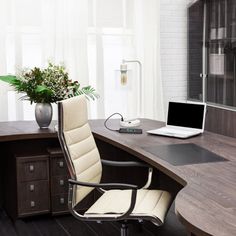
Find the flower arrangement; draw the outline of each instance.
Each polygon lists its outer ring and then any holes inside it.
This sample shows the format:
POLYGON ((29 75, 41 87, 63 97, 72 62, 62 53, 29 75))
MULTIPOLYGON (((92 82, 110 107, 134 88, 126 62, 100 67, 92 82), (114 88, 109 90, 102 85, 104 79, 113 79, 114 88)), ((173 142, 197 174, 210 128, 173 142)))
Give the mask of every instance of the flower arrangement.
POLYGON ((9 75, 4 76, 0 76, 0 80, 4 81, 8 83, 13 86, 16 91, 20 93, 26 93, 26 95, 22 96, 21 99, 26 100, 30 100, 31 103, 54 103, 58 101, 78 95, 85 94, 87 98, 91 98, 93 100, 99 97, 92 86, 81 87, 78 81, 70 81, 68 73, 63 65, 56 65, 52 63, 49 63, 46 69, 41 69, 37 67, 30 69, 22 70, 17 76, 9 75))

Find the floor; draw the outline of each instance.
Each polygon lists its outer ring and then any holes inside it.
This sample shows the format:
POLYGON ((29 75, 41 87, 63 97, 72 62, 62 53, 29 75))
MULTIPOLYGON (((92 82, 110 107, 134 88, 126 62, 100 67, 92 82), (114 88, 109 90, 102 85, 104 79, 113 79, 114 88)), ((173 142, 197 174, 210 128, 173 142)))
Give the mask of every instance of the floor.
MULTIPOLYGON (((75 219, 69 215, 53 217, 47 216, 36 217, 27 219, 18 220, 13 223, 10 219, 6 214, 4 210, 0 209, 0 236, 112 236, 119 236, 119 223, 105 223, 101 224, 93 223, 87 223, 81 222, 75 219)), ((174 213, 174 206, 172 206, 167 216, 166 220, 165 225, 161 227, 157 227, 151 223, 147 222, 143 224, 142 229, 140 229, 139 225, 130 225, 130 232, 129 236, 152 236, 156 235, 161 236, 186 236, 187 234, 184 228, 178 221, 174 213)))

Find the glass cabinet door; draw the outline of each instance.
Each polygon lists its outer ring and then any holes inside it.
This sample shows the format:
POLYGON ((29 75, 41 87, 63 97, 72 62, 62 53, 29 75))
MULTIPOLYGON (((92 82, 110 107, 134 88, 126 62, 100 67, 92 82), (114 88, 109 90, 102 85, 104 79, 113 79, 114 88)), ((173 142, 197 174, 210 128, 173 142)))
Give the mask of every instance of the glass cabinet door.
POLYGON ((198 1, 194 1, 188 8, 188 99, 194 100, 198 100, 202 101, 202 80, 201 75, 203 72, 203 29, 204 21, 203 23, 204 17, 204 1, 200 0, 198 1))
POLYGON ((236 52, 236 0, 206 0, 206 43, 205 41, 206 48, 206 72, 207 76, 206 83, 206 101, 210 103, 217 104, 225 106, 236 106, 236 75, 235 71, 236 67, 236 58, 235 60, 236 52))

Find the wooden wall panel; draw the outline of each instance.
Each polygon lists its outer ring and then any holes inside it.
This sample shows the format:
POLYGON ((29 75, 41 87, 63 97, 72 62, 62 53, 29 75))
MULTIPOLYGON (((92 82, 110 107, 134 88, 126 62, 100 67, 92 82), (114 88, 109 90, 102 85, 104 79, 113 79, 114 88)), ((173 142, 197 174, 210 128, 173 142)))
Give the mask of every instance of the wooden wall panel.
POLYGON ((231 111, 219 108, 211 107, 208 106, 207 111, 206 121, 206 125, 205 129, 208 131, 232 137, 236 137, 236 111, 231 111))

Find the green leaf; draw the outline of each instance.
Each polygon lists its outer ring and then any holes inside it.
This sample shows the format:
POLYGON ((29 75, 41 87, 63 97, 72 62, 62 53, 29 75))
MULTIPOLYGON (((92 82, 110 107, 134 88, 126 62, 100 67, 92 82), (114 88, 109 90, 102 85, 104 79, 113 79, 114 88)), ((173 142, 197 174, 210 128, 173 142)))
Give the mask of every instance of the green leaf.
POLYGON ((5 76, 0 76, 0 80, 1 80, 8 83, 12 85, 16 84, 16 83, 18 80, 16 76, 11 75, 7 75, 5 76))
POLYGON ((36 97, 38 93, 39 95, 40 93, 41 101, 44 102, 51 102, 51 98, 53 94, 53 91, 45 86, 39 85, 38 85, 35 90, 36 95, 35 93, 36 97))
POLYGON ((99 98, 99 96, 96 92, 94 88, 90 86, 85 86, 87 87, 84 87, 81 89, 82 93, 86 95, 86 97, 91 99, 94 100, 97 98, 99 98))
POLYGON ((45 86, 41 85, 37 85, 36 89, 34 90, 39 93, 44 92, 52 92, 50 89, 45 86))

